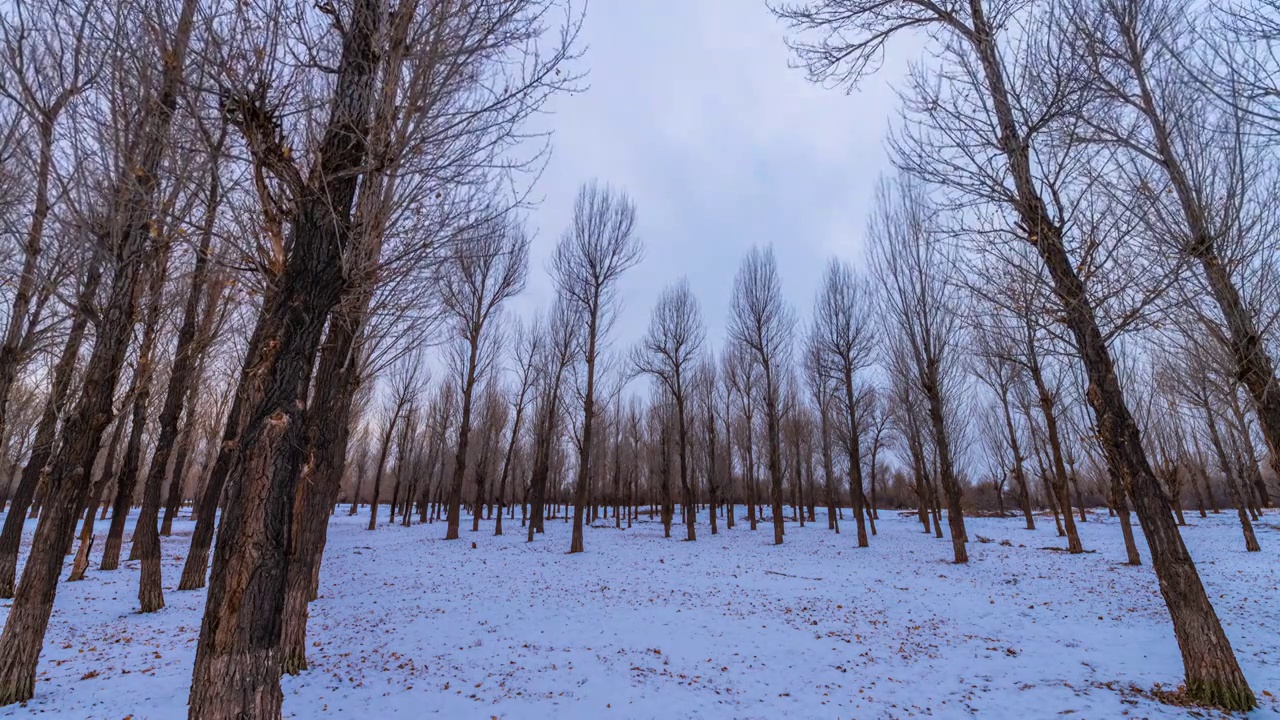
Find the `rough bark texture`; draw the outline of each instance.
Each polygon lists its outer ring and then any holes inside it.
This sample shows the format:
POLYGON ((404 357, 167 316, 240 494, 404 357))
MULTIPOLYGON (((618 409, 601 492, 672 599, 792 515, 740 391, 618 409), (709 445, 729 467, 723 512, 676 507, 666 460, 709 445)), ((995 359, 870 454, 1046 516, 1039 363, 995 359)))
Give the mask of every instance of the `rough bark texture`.
POLYGON ((310 450, 310 469, 300 479, 294 511, 293 542, 287 571, 281 642, 281 668, 286 674, 296 674, 307 668, 306 641, 307 605, 316 595, 320 563, 327 539, 329 512, 336 502, 342 479, 350 436, 350 417, 353 400, 360 383, 357 336, 368 306, 368 294, 362 293, 354 305, 345 305, 336 312, 320 356, 319 375, 333 381, 317 384, 312 411, 308 413, 307 443, 310 450))
POLYGON ((151 199, 158 183, 156 173, 168 144, 169 128, 181 83, 196 1, 185 0, 177 23, 176 34, 163 56, 164 67, 152 112, 145 114, 130 170, 117 179, 108 216, 111 224, 104 234, 116 257, 109 299, 99 316, 97 339, 84 373, 84 390, 63 427, 60 458, 52 466, 47 479, 45 508, 0 641, 0 705, 29 699, 33 694, 37 663, 56 592, 59 573, 71 541, 75 520, 90 488, 90 473, 102 435, 112 415, 112 402, 133 326, 139 277, 142 271, 150 228, 151 199))
MULTIPOLYGON (((27 512, 55 446, 58 420, 64 413, 69 400, 76 362, 88 325, 88 314, 78 311, 74 316, 59 359, 54 368, 51 386, 37 428, 30 455, 23 469, 0 534, 0 598, 12 598, 14 594, 17 560, 27 512)), ((79 308, 86 308, 96 295, 101 278, 101 264, 96 260, 91 262, 78 297, 79 308)))
POLYGON ((367 126, 374 101, 378 53, 375 41, 383 18, 377 0, 356 0, 345 32, 329 121, 315 156, 316 166, 301 193, 292 220, 292 245, 275 299, 264 308, 258 322, 268 340, 259 358, 267 392, 250 412, 228 493, 217 541, 189 699, 190 719, 281 718, 280 658, 279 649, 296 487, 305 452, 304 416, 313 365, 327 317, 339 299, 343 284, 341 257, 347 238, 360 167, 365 163, 367 126))

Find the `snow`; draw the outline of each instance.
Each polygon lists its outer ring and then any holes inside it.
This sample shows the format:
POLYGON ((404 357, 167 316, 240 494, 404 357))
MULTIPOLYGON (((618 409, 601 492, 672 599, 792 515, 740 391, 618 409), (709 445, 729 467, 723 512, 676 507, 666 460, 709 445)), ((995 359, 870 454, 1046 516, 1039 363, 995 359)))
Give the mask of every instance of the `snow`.
MULTIPOLYGON (((465 519, 461 541, 443 541, 443 523, 365 530, 367 513, 348 518, 343 507, 331 524, 319 600, 312 605, 308 672, 284 679, 285 717, 602 718, 836 718, 983 717, 1179 718, 1217 715, 1159 703, 1148 692, 1160 684, 1169 690, 1181 681, 1180 659, 1150 566, 1127 567, 1118 524, 1095 511, 1080 529, 1089 554, 1073 556, 1044 549, 1064 546, 1045 517, 1029 532, 1018 518, 968 518, 970 565, 949 564, 950 542, 923 535, 916 519, 884 511, 870 549, 856 549, 851 522, 832 534, 823 519, 804 528, 788 522, 786 544, 774 547, 770 525, 751 533, 745 520, 713 537, 703 515, 694 544, 664 537, 656 521, 617 531, 611 518, 588 531, 585 554, 567 555, 570 527, 560 520, 547 521, 547 534, 527 545, 519 520, 504 522, 507 535, 494 538, 489 520, 474 534, 465 519)), ((136 613, 137 562, 105 574, 95 568, 107 523, 103 520, 87 580, 61 584, 40 667, 35 700, 0 710, 0 717, 183 718, 204 593, 174 591, 193 525, 181 520, 163 546, 167 608, 147 617, 136 613)), ((1280 717, 1280 566, 1280 517, 1272 511, 1256 526, 1264 552, 1247 554, 1233 514, 1189 519, 1184 535, 1246 673, 1263 706, 1252 717, 1280 717)))

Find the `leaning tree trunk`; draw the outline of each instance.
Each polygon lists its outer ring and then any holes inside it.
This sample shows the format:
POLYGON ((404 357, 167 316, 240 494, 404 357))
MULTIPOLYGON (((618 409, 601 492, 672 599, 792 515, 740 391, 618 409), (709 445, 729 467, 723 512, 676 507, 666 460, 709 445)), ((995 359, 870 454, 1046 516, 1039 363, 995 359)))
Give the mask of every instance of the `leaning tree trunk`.
POLYGON ((500 477, 498 493, 498 503, 494 536, 502 536, 503 526, 503 519, 502 514, 508 479, 518 439, 525 408, 525 398, 530 384, 522 379, 520 390, 516 402, 516 408, 510 440, 505 451, 500 477))
POLYGON ((67 90, 55 103, 54 107, 44 113, 37 123, 37 160, 34 182, 32 209, 23 245, 23 263, 16 282, 12 285, 6 280, 6 286, 13 286, 12 302, 3 337, 0 341, 0 439, 7 436, 7 415, 9 396, 18 377, 24 353, 23 340, 30 332, 30 323, 40 312, 30 310, 33 293, 36 287, 38 261, 41 254, 44 228, 51 209, 49 198, 49 182, 53 168, 55 123, 70 96, 67 90))
POLYGON ((360 171, 366 160, 365 138, 375 93, 381 13, 378 0, 356 0, 343 39, 330 119, 315 157, 315 167, 294 211, 291 248, 275 300, 264 308, 258 326, 268 328, 272 344, 261 353, 267 392, 250 414, 232 476, 217 541, 189 699, 189 717, 193 720, 228 720, 247 717, 269 720, 281 718, 280 658, 279 652, 293 508, 297 483, 304 459, 307 391, 325 323, 343 288, 342 259, 360 171))
POLYGON ((381 441, 377 462, 375 469, 370 509, 370 518, 367 528, 369 530, 375 530, 382 481, 385 470, 386 458, 389 452, 392 435, 398 417, 398 413, 390 419, 381 441))
POLYGON ((0 598, 12 598, 14 594, 17 562, 26 515, 38 485, 52 455, 57 437, 58 420, 65 412, 75 371, 76 361, 88 326, 88 315, 80 310, 88 307, 97 294, 101 278, 101 264, 94 258, 87 270, 84 282, 78 295, 78 306, 58 361, 54 368, 49 392, 39 421, 29 457, 23 469, 0 534, 0 598))
MULTIPOLYGON (((97 339, 84 376, 83 391, 62 430, 60 457, 52 464, 46 480, 45 501, 28 559, 0 640, 0 706, 27 700, 33 696, 37 663, 55 597, 60 570, 72 540, 75 521, 90 489, 89 475, 104 431, 112 416, 112 401, 131 333, 135 311, 135 293, 148 233, 146 220, 140 209, 120 208, 118 246, 118 263, 114 273, 110 298, 99 319, 97 339)), ((144 188, 130 189, 122 182, 120 202, 132 204, 149 194, 144 188)), ((154 176, 145 172, 145 183, 154 187, 154 176)), ((158 159, 162 146, 152 147, 158 159)), ((154 169, 158 163, 150 163, 143 167, 154 169)))
POLYGON ((1072 513, 1068 485, 1068 476, 1064 460, 1064 454, 1057 419, 1054 400, 1044 380, 1035 343, 1034 327, 1030 324, 1032 320, 1028 315, 1027 322, 1026 350, 1028 359, 1027 368, 1036 390, 1039 407, 1044 420, 1052 464, 1051 488, 1062 517, 1061 521, 1068 543, 1068 553, 1078 554, 1084 551, 1072 513))
POLYGON ((953 548, 954 562, 958 564, 968 563, 968 558, 966 544, 967 538, 962 511, 959 483, 956 478, 950 450, 949 438, 946 431, 942 405, 935 373, 930 373, 928 385, 924 388, 938 453, 939 475, 943 493, 946 497, 948 522, 953 548))
MULTIPOLYGON (((120 486, 128 486, 128 493, 121 503, 121 493, 117 489, 117 504, 111 527, 116 528, 116 514, 121 516, 120 527, 123 531, 123 520, 128 511, 141 463, 142 439, 147 422, 147 413, 154 373, 153 358, 161 311, 164 279, 166 273, 171 243, 166 242, 158 251, 151 270, 143 334, 135 376, 136 392, 133 409, 133 422, 129 444, 126 449, 125 465, 118 482, 120 486)), ((147 528, 155 530, 154 512, 148 524, 147 514, 150 488, 144 486, 143 510, 135 524, 130 560, 142 560, 142 549, 146 547, 147 528)), ((139 598, 144 613, 163 607, 163 598, 146 592, 154 586, 144 563, 139 598)), ((154 591, 159 593, 159 551, 157 537, 154 591)), ((119 545, 117 540, 114 560, 118 561, 119 545)))
MULTIPOLYGON (((161 414, 157 440, 147 477, 144 483, 142 508, 135 526, 130 558, 141 560, 139 595, 140 612, 145 613, 153 612, 165 607, 161 583, 161 551, 157 525, 159 512, 161 487, 178 426, 178 415, 184 388, 174 386, 177 381, 186 382, 189 365, 186 355, 190 341, 186 320, 184 319, 161 414)), ((152 270, 161 278, 167 265, 168 245, 152 270)), ((159 316, 159 302, 163 283, 162 279, 154 287, 155 293, 152 299, 157 321, 159 316)), ((148 307, 148 323, 150 327, 152 308, 148 307)))
POLYGON ((1219 459, 1219 464, 1223 471, 1230 498, 1236 508, 1245 541, 1247 552, 1257 552, 1261 549, 1246 509, 1246 502, 1237 479, 1236 469, 1226 450, 1213 413, 1206 404, 1206 423, 1210 433, 1210 441, 1219 459))
POLYGON ((205 587, 210 550, 212 546, 220 501, 248 419, 248 408, 261 400, 264 390, 257 362, 264 341, 263 332, 267 329, 260 325, 249 340, 245 361, 210 475, 201 494, 195 498, 193 510, 196 516, 196 523, 178 587, 179 591, 200 589, 205 587))
MULTIPOLYGON (((242 368, 212 468, 201 492, 194 498, 193 507, 196 523, 178 587, 179 591, 200 589, 205 587, 210 550, 212 546, 217 519, 217 513, 229 473, 236 456, 248 418, 249 409, 259 403, 265 392, 264 376, 259 357, 260 349, 268 340, 268 327, 258 324, 249 340, 242 368)), ((277 283, 272 283, 268 287, 263 306, 265 308, 275 301, 277 283)), ((206 312, 214 311, 211 305, 206 312)))
MULTIPOLYGON (((170 536, 173 521, 181 502, 183 480, 195 429, 196 403, 203 378, 207 352, 212 339, 222 284, 216 280, 209 285, 209 257, 217 213, 221 203, 220 165, 214 161, 210 173, 207 206, 190 287, 190 296, 187 301, 170 378, 170 388, 166 397, 166 409, 172 400, 176 409, 173 421, 175 427, 184 408, 186 412, 182 427, 177 434, 172 473, 160 534, 170 536), (200 312, 200 296, 206 297, 204 311, 200 312)), ((159 426, 163 437, 165 422, 163 411, 159 426)), ((160 446, 157 439, 157 454, 160 446)))
POLYGON ((350 417, 353 400, 360 382, 357 337, 367 305, 368 293, 360 293, 362 305, 342 307, 336 312, 320 356, 318 376, 329 380, 316 385, 313 411, 308 413, 307 443, 311 451, 312 463, 299 482, 292 529, 293 537, 287 572, 281 636, 281 668, 284 673, 295 674, 307 669, 306 648, 307 605, 316 597, 319 566, 326 543, 329 512, 336 502, 342 479, 350 436, 350 417))
POLYGON ((1128 490, 1123 478, 1109 468, 1111 487, 1110 492, 1112 507, 1120 522, 1127 558, 1127 564, 1133 566, 1141 565, 1141 558, 1137 548, 1132 527, 1128 499, 1128 490))
POLYGON ((94 538, 94 517, 98 507, 98 503, 111 479, 120 440, 123 434, 124 421, 123 416, 115 421, 116 427, 112 434, 100 472, 92 487, 91 494, 84 510, 78 548, 71 571, 67 579, 68 583, 82 580, 89 564, 89 556, 94 538))
POLYGON ((1168 606, 1184 664, 1188 697, 1232 710, 1249 710, 1257 704, 1171 515, 1170 502, 1150 468, 1136 423, 1130 414, 1111 357, 1087 291, 1066 250, 1061 227, 1051 221, 1048 208, 1035 187, 1028 145, 1021 140, 991 27, 981 0, 969 0, 974 32, 969 38, 982 66, 999 131, 999 144, 1006 158, 1015 190, 1013 208, 1047 270, 1062 312, 1062 321, 1070 330, 1088 380, 1087 400, 1092 408, 1109 464, 1129 483, 1134 504, 1146 537, 1161 591, 1168 606))
POLYGON ((70 543, 76 517, 90 488, 90 472, 102 435, 112 415, 112 401, 130 339, 136 308, 135 296, 144 261, 150 226, 149 211, 157 184, 157 172, 168 145, 170 124, 182 81, 186 52, 193 24, 196 0, 184 0, 173 39, 163 56, 164 67, 153 111, 146 114, 128 170, 116 182, 105 235, 110 240, 116 262, 109 299, 99 314, 96 342, 84 373, 83 392, 63 427, 60 458, 54 463, 46 481, 46 501, 27 562, 0 640, 0 705, 32 698, 37 664, 57 588, 58 577, 70 543))

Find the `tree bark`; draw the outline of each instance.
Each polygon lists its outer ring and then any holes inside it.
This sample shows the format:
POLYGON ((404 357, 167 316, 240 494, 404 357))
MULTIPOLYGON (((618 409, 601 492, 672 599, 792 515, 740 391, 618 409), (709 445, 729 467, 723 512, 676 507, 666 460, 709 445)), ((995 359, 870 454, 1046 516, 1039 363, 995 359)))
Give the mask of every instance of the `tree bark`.
POLYGON ((77 301, 77 307, 59 359, 54 368, 49 393, 44 405, 30 453, 11 501, 0 536, 0 598, 10 598, 14 596, 17 562, 25 520, 37 487, 49 463, 57 439, 58 419, 63 416, 69 400, 76 362, 90 319, 84 310, 89 307, 96 296, 102 275, 100 262, 95 259, 90 261, 77 301))
POLYGON ((85 370, 84 389, 62 431, 61 456, 53 465, 47 479, 46 509, 38 523, 32 548, 0 640, 0 706, 26 700, 33 696, 37 662, 51 612, 61 567, 70 545, 76 516, 83 506, 90 482, 90 473, 102 435, 112 415, 112 402, 134 322, 138 281, 143 268, 150 227, 149 210, 158 183, 157 171, 168 146, 169 130, 181 83, 196 1, 184 0, 173 41, 163 54, 164 67, 152 112, 146 113, 129 169, 117 179, 108 216, 111 224, 106 233, 116 259, 109 300, 100 314, 95 345, 85 370))
MULTIPOLYGON (((595 373, 596 369, 599 313, 598 304, 590 308, 587 332, 586 367, 586 386, 583 401, 583 424, 574 494, 574 510, 570 554, 584 551, 583 524, 583 512, 587 497, 588 480, 591 467, 592 445, 595 408, 595 373)), ((596 298, 597 304, 599 299, 598 293, 596 298)))
MULTIPOLYGON (((139 596, 141 612, 146 613, 161 609, 164 605, 160 574, 160 547, 157 523, 160 500, 160 483, 167 468, 168 452, 172 446, 172 436, 165 438, 162 426, 159 441, 167 441, 167 448, 158 444, 143 490, 143 504, 134 529, 130 560, 142 560, 139 596), (164 464, 158 464, 156 455, 164 453, 164 464)), ((146 423, 146 405, 149 400, 154 371, 152 357, 159 323, 164 281, 172 244, 166 241, 158 252, 153 264, 149 303, 147 309, 138 372, 145 368, 144 382, 140 383, 135 401, 135 427, 140 442, 146 423)), ((139 456, 133 464, 134 476, 140 468, 139 456)), ((176 430, 176 417, 172 427, 176 430)))
POLYGON ((295 204, 291 247, 276 296, 263 309, 257 325, 267 339, 252 367, 261 368, 266 392, 250 413, 228 486, 226 503, 218 535, 188 704, 191 720, 280 719, 282 699, 279 648, 296 487, 304 457, 307 391, 325 323, 344 286, 342 254, 350 232, 351 213, 361 169, 366 159, 366 136, 375 93, 382 14, 377 0, 357 0, 353 5, 344 36, 328 124, 316 152, 312 173, 295 204))

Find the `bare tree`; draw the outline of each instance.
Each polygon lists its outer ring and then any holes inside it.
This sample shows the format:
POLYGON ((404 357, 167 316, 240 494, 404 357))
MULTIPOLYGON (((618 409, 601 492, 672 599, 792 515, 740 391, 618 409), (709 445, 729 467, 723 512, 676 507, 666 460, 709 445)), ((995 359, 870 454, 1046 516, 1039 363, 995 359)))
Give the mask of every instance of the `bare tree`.
POLYGON ((0 439, 6 436, 7 403, 20 369, 34 347, 42 309, 50 294, 40 289, 54 279, 46 256, 45 227, 58 195, 55 174, 55 140, 64 111, 96 83, 103 64, 90 62, 91 43, 90 30, 95 18, 92 5, 80 6, 42 0, 21 0, 12 4, 0 18, 0 95, 18 109, 17 126, 25 129, 17 134, 12 126, 2 131, 6 155, 13 152, 14 138, 29 134, 34 143, 31 176, 32 191, 30 217, 21 246, 22 263, 16 277, 9 309, 0 341, 0 439))
POLYGON ((705 340, 705 327, 700 308, 685 279, 665 289, 655 305, 647 333, 633 353, 633 363, 637 371, 655 377, 674 401, 681 483, 688 541, 696 540, 696 488, 691 479, 690 467, 688 416, 689 393, 694 365, 705 340))
MULTIPOLYGON (((1061 322, 1069 331, 1091 387, 1089 395, 1108 461, 1120 476, 1127 477, 1182 653, 1189 696, 1200 701, 1242 711, 1257 704, 1172 518, 1169 501, 1152 472, 1115 371, 1114 361, 1098 319, 1096 300, 1068 251, 1068 232, 1061 206, 1047 202, 1045 192, 1055 178, 1038 171, 1046 165, 1033 159, 1033 149, 1053 147, 1042 136, 1072 94, 1041 92, 1042 106, 1027 113, 1011 89, 1010 77, 1030 68, 1006 64, 1035 58, 1034 54, 1003 54, 1016 14, 1026 9, 1016 5, 993 6, 981 0, 941 5, 913 0, 839 2, 816 0, 810 4, 778 6, 777 11, 798 31, 818 34, 812 41, 797 43, 796 50, 813 77, 852 83, 874 71, 885 45, 903 30, 924 30, 943 43, 942 66, 957 70, 951 88, 962 82, 987 111, 951 146, 955 151, 936 158, 943 162, 952 161, 950 186, 972 201, 987 200, 1017 218, 1020 234, 1036 252, 1051 281, 1061 322)), ((1029 22, 1022 35, 1045 40, 1044 29, 1029 22)))
POLYGON ((617 310, 617 287, 622 274, 639 262, 643 254, 643 247, 636 233, 636 213, 634 204, 625 193, 595 182, 581 186, 576 199, 571 226, 561 237, 551 261, 551 270, 560 294, 572 309, 582 327, 580 357, 584 367, 583 414, 576 479, 574 489, 574 512, 570 553, 583 552, 583 513, 587 498, 588 481, 592 467, 593 427, 596 414, 596 378, 599 358, 617 310))
POLYGON ((531 401, 537 376, 537 365, 545 340, 539 333, 540 324, 535 322, 528 324, 518 324, 513 337, 516 377, 516 391, 512 406, 514 413, 507 448, 504 454, 497 496, 497 508, 494 535, 499 536, 503 533, 502 513, 507 490, 507 482, 512 471, 513 460, 520 437, 525 413, 531 401))
POLYGON ((1200 277, 1220 316, 1207 322, 1232 355, 1245 388, 1249 391, 1269 446, 1274 470, 1280 475, 1280 379, 1260 328, 1257 302, 1242 291, 1257 257, 1276 254, 1274 208, 1274 163, 1238 112, 1223 111, 1210 90, 1198 81, 1192 58, 1197 40, 1193 19, 1182 4, 1155 0, 1121 0, 1104 4, 1070 2, 1062 25, 1080 56, 1079 67, 1096 100, 1079 109, 1089 140, 1124 150, 1117 174, 1140 192, 1158 199, 1151 203, 1161 211, 1146 213, 1153 238, 1197 264, 1200 277), (1167 204, 1157 189, 1167 187, 1167 204))
POLYGON ((1000 336, 979 327, 975 333, 978 349, 974 359, 972 372, 993 394, 998 404, 1005 442, 1010 453, 1009 463, 1020 498, 1020 503, 1028 531, 1035 529, 1031 495, 1024 469, 1025 461, 1022 442, 1012 409, 1012 395, 1018 379, 1019 369, 1009 358, 1013 351, 1004 345, 1000 336))
POLYGON ((561 420, 565 378, 568 369, 573 360, 574 349, 578 341, 578 327, 575 314, 564 299, 556 301, 546 325, 536 324, 532 332, 546 335, 547 339, 538 362, 537 394, 534 407, 533 444, 533 457, 530 481, 530 505, 527 541, 532 542, 535 534, 544 532, 545 503, 550 470, 561 420))
POLYGON ((411 355, 407 361, 401 364, 393 374, 387 396, 385 397, 380 420, 382 434, 379 443, 379 450, 375 460, 373 485, 368 530, 375 530, 383 478, 389 453, 397 426, 405 419, 415 402, 419 384, 420 366, 417 355, 411 355))
MULTIPOLYGON (((152 230, 150 207, 160 181, 160 163, 169 147, 170 128, 183 82, 187 52, 194 24, 195 1, 186 0, 174 22, 157 22, 155 37, 161 38, 156 59, 163 68, 147 88, 146 101, 135 107, 138 126, 127 157, 131 160, 114 180, 104 225, 97 231, 111 257, 113 266, 108 301, 98 310, 97 339, 85 369, 82 391, 62 429, 60 458, 52 465, 46 481, 47 501, 0 642, 0 705, 32 698, 37 664, 63 560, 73 539, 74 523, 90 489, 91 475, 100 440, 112 416, 111 407, 136 313, 135 294, 146 267, 147 251, 152 230)), ((103 32, 124 31, 126 8, 117 17, 104 18, 103 32)))
POLYGON ((956 264, 948 257, 931 218, 933 212, 924 196, 924 187, 907 179, 882 183, 877 195, 877 209, 868 230, 881 291, 879 295, 889 332, 896 334, 908 361, 906 368, 925 404, 937 457, 939 481, 947 502, 947 515, 956 564, 967 562, 966 535, 962 512, 960 483, 955 467, 954 438, 948 425, 956 400, 954 393, 958 375, 961 309, 958 288, 949 276, 956 264))
POLYGON ((735 278, 728 329, 730 339, 745 349, 752 364, 758 368, 762 385, 759 389, 764 407, 766 439, 768 446, 768 465, 771 479, 774 534, 775 545, 783 541, 781 433, 782 386, 790 360, 794 313, 783 298, 780 281, 772 248, 753 247, 744 259, 735 278))
POLYGON ((447 539, 458 539, 462 486, 467 468, 474 392, 478 381, 490 371, 494 359, 496 342, 489 334, 504 302, 522 290, 527 276, 528 256, 528 238, 520 227, 504 220, 481 224, 474 232, 466 235, 461 246, 444 266, 439 286, 444 307, 451 318, 462 355, 458 368, 461 408, 452 479, 449 487, 447 539))
POLYGON ((872 358, 872 329, 870 308, 862 285, 848 264, 834 258, 829 261, 815 302, 813 334, 820 370, 836 381, 844 420, 850 477, 851 496, 859 547, 868 547, 863 494, 862 455, 860 440, 859 404, 857 400, 856 375, 870 365, 872 358))

